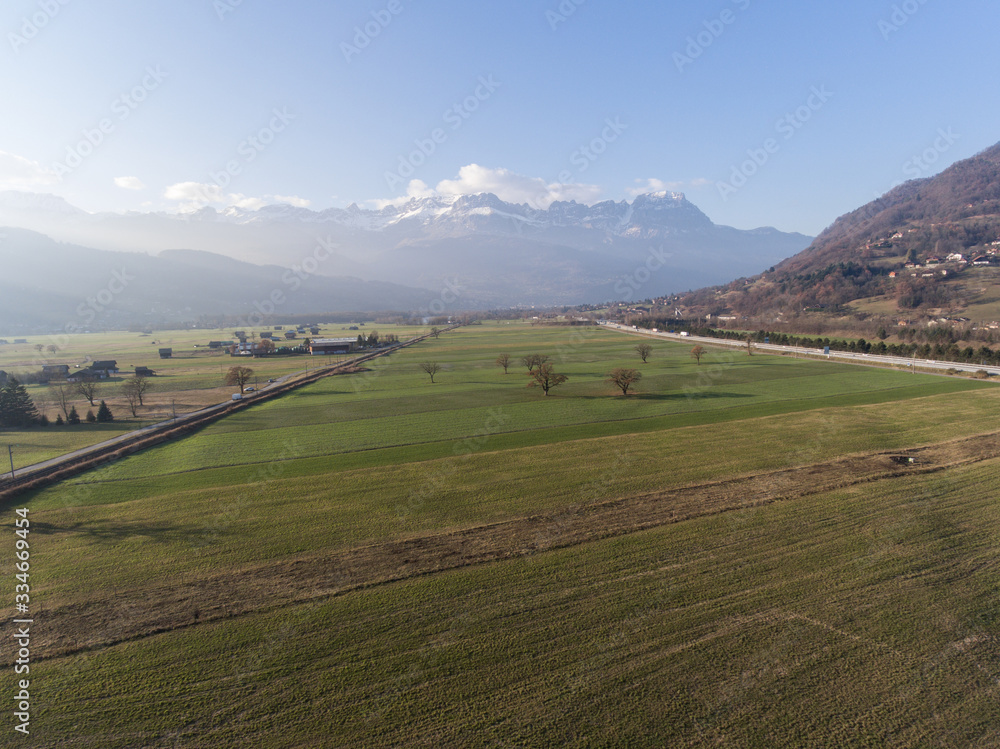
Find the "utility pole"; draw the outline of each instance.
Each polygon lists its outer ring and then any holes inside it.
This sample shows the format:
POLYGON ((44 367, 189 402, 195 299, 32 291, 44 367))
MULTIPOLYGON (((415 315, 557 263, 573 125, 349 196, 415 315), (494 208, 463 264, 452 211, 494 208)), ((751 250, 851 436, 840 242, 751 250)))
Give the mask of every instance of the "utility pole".
POLYGON ((11 470, 11 479, 14 480, 15 476, 13 459, 12 454, 12 445, 8 444, 8 446, 11 470))

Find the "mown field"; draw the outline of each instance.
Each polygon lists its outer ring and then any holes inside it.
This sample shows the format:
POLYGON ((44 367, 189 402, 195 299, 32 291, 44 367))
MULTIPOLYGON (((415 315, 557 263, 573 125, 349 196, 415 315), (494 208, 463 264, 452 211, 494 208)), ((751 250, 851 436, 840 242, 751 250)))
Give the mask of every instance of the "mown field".
MULTIPOLYGON (((639 363, 634 338, 616 333, 493 324, 460 329, 378 361, 370 371, 326 380, 216 423, 189 438, 150 450, 17 501, 32 518, 32 604, 37 624, 73 621, 74 610, 106 601, 107 619, 44 635, 33 665, 33 742, 47 746, 990 746, 1000 741, 997 538, 1000 460, 989 459, 936 472, 884 479, 678 522, 563 548, 537 533, 508 559, 409 577, 401 558, 399 581, 352 589, 352 569, 336 570, 336 581, 315 579, 312 597, 268 595, 267 604, 226 619, 199 613, 224 593, 210 582, 227 573, 247 585, 273 564, 307 571, 320 558, 406 540, 419 556, 422 540, 553 513, 570 517, 612 500, 991 432, 1000 412, 1000 391, 985 383, 714 349, 697 365, 684 344, 656 343, 648 363, 639 363), (130 624, 171 590, 192 590, 192 616, 166 623, 159 635, 129 635, 130 624), (547 396, 530 387, 519 358, 542 352, 570 379, 547 396), (617 366, 637 367, 645 377, 626 399, 603 380, 617 366), (429 360, 442 365, 433 384, 418 365, 429 360), (508 375, 493 362, 502 350, 515 358, 508 375)), ((13 602, 13 534, 0 571, 13 602)), ((13 689, 12 667, 3 666, 0 690, 13 689)), ((2 524, 13 527, 13 507, 7 507, 2 524)))

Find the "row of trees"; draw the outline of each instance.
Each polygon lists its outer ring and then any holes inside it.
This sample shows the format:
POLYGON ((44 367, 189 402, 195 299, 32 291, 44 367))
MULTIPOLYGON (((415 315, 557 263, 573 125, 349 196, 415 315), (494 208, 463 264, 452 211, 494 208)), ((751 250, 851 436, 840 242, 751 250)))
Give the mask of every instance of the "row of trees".
MULTIPOLYGON (((554 366, 549 360, 549 355, 535 353, 523 356, 520 360, 521 364, 527 368, 527 374, 530 380, 527 387, 539 387, 546 397, 553 388, 568 381, 568 375, 556 372, 554 366)), ((608 374, 606 381, 621 390, 623 395, 627 395, 630 388, 642 379, 641 371, 631 368, 616 368, 608 374)), ((514 358, 509 352, 502 352, 496 358, 495 365, 502 368, 507 375, 514 358)), ((436 374, 441 370, 440 363, 429 361, 420 364, 420 369, 429 375, 432 383, 436 374)), ((647 361, 652 352, 652 346, 646 342, 636 345, 635 350, 643 362, 647 361)), ((697 357, 699 361, 704 350, 699 345, 697 357)))
MULTIPOLYGON (((761 330, 751 334, 735 331, 705 328, 694 330, 699 335, 724 339, 747 341, 748 346, 768 340, 772 344, 822 349, 828 346, 832 351, 920 358, 990 366, 1000 366, 1000 352, 985 346, 974 347, 969 345, 961 346, 956 342, 950 342, 948 336, 942 336, 938 343, 887 343, 883 340, 872 342, 863 338, 850 340, 825 337, 810 337, 768 332, 761 330)), ((885 331, 880 331, 878 337, 882 337, 885 331)))

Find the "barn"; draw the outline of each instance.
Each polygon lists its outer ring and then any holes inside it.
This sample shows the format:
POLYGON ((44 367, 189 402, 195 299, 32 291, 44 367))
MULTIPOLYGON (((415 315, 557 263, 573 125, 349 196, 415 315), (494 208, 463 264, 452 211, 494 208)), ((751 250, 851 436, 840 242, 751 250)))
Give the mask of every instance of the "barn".
POLYGON ((315 339, 310 342, 310 353, 313 355, 323 355, 344 354, 351 353, 357 344, 356 338, 332 338, 330 339, 315 339))

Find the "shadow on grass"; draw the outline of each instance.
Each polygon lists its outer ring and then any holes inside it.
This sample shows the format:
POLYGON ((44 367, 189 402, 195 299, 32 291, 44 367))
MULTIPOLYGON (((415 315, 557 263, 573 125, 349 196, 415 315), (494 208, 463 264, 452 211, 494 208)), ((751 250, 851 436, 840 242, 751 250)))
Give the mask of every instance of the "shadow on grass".
POLYGON ((109 520, 95 520, 62 525, 32 521, 31 528, 32 533, 52 536, 78 534, 103 542, 119 542, 132 537, 139 537, 161 543, 169 543, 188 540, 203 529, 195 526, 185 527, 164 522, 146 523, 127 523, 117 524, 109 520))
POLYGON ((577 395, 571 397, 583 400, 597 400, 610 398, 647 401, 679 401, 689 399, 696 400, 719 399, 744 399, 760 397, 755 395, 744 393, 732 393, 707 390, 688 393, 680 392, 659 393, 631 392, 626 396, 622 396, 619 391, 614 394, 598 395, 577 395))

